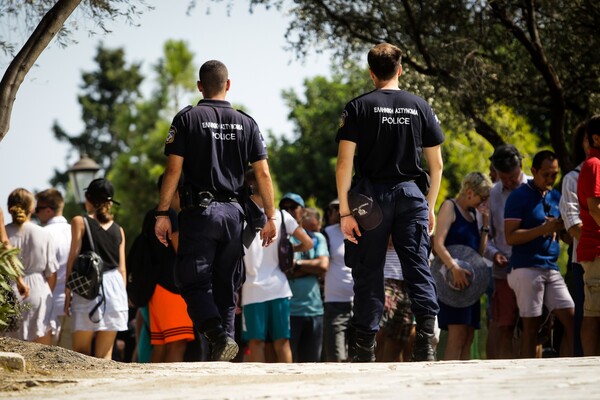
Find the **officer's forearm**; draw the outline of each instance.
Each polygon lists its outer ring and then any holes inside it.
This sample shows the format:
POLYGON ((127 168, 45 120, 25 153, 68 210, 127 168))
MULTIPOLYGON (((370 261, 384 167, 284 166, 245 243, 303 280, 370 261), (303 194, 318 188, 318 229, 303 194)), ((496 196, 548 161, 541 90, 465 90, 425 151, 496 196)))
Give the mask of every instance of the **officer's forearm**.
POLYGON ((346 215, 350 213, 350 208, 348 202, 348 192, 351 186, 353 163, 356 144, 349 141, 341 140, 338 149, 338 155, 336 167, 336 181, 339 203, 339 211, 342 216, 346 215))
POLYGON ((261 197, 265 214, 269 219, 274 218, 275 214, 274 199, 274 193, 270 174, 268 164, 266 160, 261 160, 252 164, 255 174, 258 186, 259 193, 261 197))
POLYGON ((178 184, 182 169, 183 161, 183 157, 169 154, 165 171, 163 178, 163 182, 160 191, 160 199, 158 207, 158 210, 164 211, 169 209, 173 197, 177 189, 178 184))
POLYGON ((430 180, 430 187, 427 199, 430 209, 434 209, 440 189, 443 170, 443 162, 440 145, 432 147, 423 149, 425 159, 426 159, 429 170, 430 180))

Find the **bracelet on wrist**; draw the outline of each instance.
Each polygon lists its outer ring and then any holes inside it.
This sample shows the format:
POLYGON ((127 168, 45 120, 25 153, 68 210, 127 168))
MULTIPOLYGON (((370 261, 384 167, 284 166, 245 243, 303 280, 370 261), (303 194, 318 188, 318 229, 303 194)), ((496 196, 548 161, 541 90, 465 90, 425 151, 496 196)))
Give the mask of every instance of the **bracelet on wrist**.
POLYGON ((169 215, 169 210, 163 210, 161 211, 157 210, 156 209, 154 213, 155 217, 168 217, 169 215))
POLYGON ((340 215, 340 218, 343 218, 348 217, 353 215, 352 213, 348 213, 350 214, 340 215))
POLYGON ((481 232, 489 233, 490 232, 490 228, 489 226, 485 226, 481 228, 481 232))

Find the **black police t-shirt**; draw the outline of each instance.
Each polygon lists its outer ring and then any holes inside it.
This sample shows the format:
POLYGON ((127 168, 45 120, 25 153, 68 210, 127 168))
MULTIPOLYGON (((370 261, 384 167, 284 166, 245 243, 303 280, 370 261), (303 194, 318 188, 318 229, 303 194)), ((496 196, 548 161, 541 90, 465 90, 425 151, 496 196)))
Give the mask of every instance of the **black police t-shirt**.
POLYGON ((188 107, 177 114, 174 118, 165 144, 165 155, 173 154, 184 158, 183 169, 185 184, 191 184, 195 190, 210 190, 226 194, 238 195, 244 183, 244 174, 248 164, 267 158, 266 146, 256 123, 250 116, 232 108, 229 102, 222 100, 204 100, 200 101, 196 107, 188 107))
POLYGON ((375 182, 397 182, 413 179, 419 176, 422 170, 420 165, 422 148, 436 146, 444 142, 444 137, 437 118, 430 106, 425 100, 411 93, 401 90, 385 90, 369 91, 346 104, 335 141, 346 140, 357 143, 357 154, 355 165, 361 175, 368 177, 375 182))

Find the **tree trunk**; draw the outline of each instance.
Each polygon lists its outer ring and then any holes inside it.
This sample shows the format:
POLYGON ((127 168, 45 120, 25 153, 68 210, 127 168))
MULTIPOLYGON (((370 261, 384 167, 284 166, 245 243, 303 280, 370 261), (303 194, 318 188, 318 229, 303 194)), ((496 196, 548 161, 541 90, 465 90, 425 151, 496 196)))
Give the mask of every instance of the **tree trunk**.
POLYGON ((39 56, 62 27, 67 19, 80 4, 82 0, 58 0, 56 4, 47 12, 25 44, 10 64, 0 82, 0 143, 8 132, 10 127, 10 119, 14 102, 19 88, 25 77, 39 56))

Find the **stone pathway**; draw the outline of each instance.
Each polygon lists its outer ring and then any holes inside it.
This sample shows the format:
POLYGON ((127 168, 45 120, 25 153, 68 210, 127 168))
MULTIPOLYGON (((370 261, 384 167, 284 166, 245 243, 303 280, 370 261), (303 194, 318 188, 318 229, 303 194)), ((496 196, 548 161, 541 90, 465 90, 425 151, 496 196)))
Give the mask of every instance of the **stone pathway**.
POLYGON ((528 399, 600 399, 600 358, 569 358, 565 359, 543 359, 422 363, 314 364, 186 363, 153 365, 121 364, 116 369, 102 372, 101 377, 66 380, 38 379, 30 384, 31 388, 17 392, 0 392, 0 398, 41 399, 263 399, 422 399, 432 400, 453 399, 528 399))

